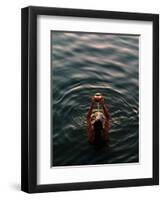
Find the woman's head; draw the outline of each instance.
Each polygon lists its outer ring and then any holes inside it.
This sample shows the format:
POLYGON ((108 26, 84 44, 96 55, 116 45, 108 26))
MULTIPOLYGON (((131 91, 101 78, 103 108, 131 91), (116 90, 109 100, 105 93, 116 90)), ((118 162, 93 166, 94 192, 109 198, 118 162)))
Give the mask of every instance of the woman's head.
POLYGON ((103 113, 99 112, 95 112, 95 121, 101 120, 99 121, 103 122, 104 118, 104 117, 103 113))

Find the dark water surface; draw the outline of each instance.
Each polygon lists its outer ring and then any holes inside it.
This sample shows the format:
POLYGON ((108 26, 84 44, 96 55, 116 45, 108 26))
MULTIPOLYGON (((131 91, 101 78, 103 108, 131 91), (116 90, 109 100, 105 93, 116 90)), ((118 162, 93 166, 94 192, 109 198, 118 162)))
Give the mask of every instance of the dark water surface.
POLYGON ((139 161, 139 145, 138 141, 139 129, 138 121, 139 105, 138 65, 139 41, 139 36, 107 34, 99 34, 60 32, 53 31, 51 36, 52 48, 52 68, 51 72, 52 84, 52 156, 52 165, 55 166, 104 164, 115 163, 127 163, 139 161), (109 108, 110 116, 110 139, 108 147, 98 149, 87 142, 87 136, 85 119, 90 103, 90 99, 96 92, 100 92, 105 98, 105 102, 109 108))

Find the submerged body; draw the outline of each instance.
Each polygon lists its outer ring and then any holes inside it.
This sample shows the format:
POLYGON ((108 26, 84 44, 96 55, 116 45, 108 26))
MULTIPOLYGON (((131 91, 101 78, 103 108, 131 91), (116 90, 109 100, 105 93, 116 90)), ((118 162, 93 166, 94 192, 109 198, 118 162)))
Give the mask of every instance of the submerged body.
POLYGON ((88 142, 91 144, 107 144, 107 143, 109 139, 109 114, 108 109, 104 102, 104 99, 102 98, 94 98, 96 97, 95 95, 92 99, 92 101, 89 109, 87 115, 87 124, 88 142), (94 111, 95 104, 96 105, 98 105, 98 111, 94 111), (101 108, 100 110, 99 108, 99 104, 101 108))

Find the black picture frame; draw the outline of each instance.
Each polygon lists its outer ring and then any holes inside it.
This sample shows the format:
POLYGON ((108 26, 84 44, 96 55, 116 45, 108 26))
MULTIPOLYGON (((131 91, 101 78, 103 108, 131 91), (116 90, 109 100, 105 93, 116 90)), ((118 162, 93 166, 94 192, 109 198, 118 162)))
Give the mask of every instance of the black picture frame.
POLYGON ((21 96, 22 100, 21 107, 21 190, 30 193, 60 191, 74 190, 93 189, 106 188, 125 187, 136 186, 159 185, 159 14, 132 13, 124 12, 103 11, 95 10, 69 9, 63 8, 40 7, 30 6, 30 7, 22 8, 21 15, 21 78, 22 76, 21 85, 21 96), (116 19, 146 21, 151 21, 153 24, 153 178, 146 178, 122 180, 102 181, 83 182, 55 184, 39 185, 37 183, 37 15, 46 15, 65 16, 91 18, 116 19))

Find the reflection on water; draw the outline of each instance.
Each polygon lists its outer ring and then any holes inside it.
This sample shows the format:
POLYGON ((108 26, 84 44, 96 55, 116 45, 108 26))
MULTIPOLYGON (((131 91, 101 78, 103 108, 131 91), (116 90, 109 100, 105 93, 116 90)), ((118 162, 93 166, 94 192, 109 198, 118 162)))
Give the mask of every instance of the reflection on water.
POLYGON ((60 32, 53 31, 51 36, 52 50, 52 68, 51 72, 52 80, 52 166, 80 165, 118 163, 138 162, 138 133, 139 94, 138 77, 138 66, 139 36, 131 35, 100 34, 60 32), (110 114, 110 139, 108 147, 97 149, 88 143, 85 123, 85 119, 90 103, 90 97, 97 92, 102 93, 109 108, 110 114))

